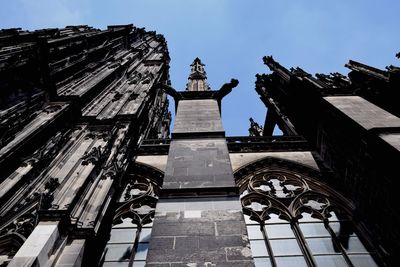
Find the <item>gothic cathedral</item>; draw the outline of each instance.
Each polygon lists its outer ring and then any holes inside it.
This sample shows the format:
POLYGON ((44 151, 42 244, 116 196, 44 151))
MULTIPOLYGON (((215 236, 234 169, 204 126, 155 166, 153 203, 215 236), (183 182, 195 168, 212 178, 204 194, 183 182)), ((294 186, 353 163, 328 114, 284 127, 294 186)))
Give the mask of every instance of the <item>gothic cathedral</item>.
POLYGON ((255 88, 267 109, 265 122, 263 126, 250 118, 249 136, 227 137, 221 122, 221 107, 223 100, 240 82, 233 78, 218 89, 209 87, 205 66, 199 58, 194 58, 185 90, 175 90, 169 79, 169 55, 166 41, 162 35, 129 25, 113 25, 104 30, 80 25, 63 28, 28 31, 17 29, 0 29, 0 266, 18 267, 69 266, 139 267, 212 266, 332 267, 349 266, 353 267, 398 266, 396 254, 400 252, 400 234, 395 181, 400 163, 400 108, 399 101, 400 69, 393 66, 381 70, 351 60, 346 66, 351 70, 347 77, 337 73, 311 75, 300 68, 286 69, 270 56, 262 58, 271 72, 256 75, 255 88), (176 112, 172 134, 168 95, 176 112), (273 136, 274 127, 281 129, 283 135, 273 136))

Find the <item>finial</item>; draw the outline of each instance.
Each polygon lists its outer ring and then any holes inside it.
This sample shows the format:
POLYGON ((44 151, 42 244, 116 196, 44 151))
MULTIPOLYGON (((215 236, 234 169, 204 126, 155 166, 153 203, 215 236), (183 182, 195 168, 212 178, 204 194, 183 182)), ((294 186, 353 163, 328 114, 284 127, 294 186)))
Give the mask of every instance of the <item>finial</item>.
POLYGON ((187 91, 206 91, 210 90, 209 86, 207 82, 207 78, 206 73, 204 67, 205 66, 198 57, 196 57, 191 65, 191 72, 188 78, 187 91))
POLYGON ((250 124, 250 128, 248 129, 250 137, 251 136, 263 136, 263 129, 257 122, 256 123, 252 117, 249 118, 250 124))

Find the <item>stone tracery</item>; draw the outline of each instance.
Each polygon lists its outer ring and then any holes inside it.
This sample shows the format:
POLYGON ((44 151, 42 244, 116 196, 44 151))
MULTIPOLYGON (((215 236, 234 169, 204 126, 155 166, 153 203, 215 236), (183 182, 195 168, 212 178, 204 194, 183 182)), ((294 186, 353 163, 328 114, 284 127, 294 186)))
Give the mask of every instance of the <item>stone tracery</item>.
POLYGON ((372 257, 375 253, 373 248, 366 249, 362 244, 361 239, 365 240, 365 236, 358 237, 356 227, 352 221, 352 204, 310 175, 314 173, 311 169, 307 175, 303 167, 289 162, 269 158, 248 165, 237 171, 236 180, 240 188, 241 200, 245 216, 248 218, 246 222, 256 266, 281 266, 286 260, 297 266, 324 266, 336 261, 345 266, 357 266, 363 260, 369 266, 377 266, 372 257), (290 251, 289 247, 287 252, 279 250, 279 244, 294 248, 290 251), (259 224, 258 230, 254 228, 254 221, 259 224), (314 236, 310 234, 314 232, 319 232, 314 236), (325 250, 318 247, 323 245, 325 250))

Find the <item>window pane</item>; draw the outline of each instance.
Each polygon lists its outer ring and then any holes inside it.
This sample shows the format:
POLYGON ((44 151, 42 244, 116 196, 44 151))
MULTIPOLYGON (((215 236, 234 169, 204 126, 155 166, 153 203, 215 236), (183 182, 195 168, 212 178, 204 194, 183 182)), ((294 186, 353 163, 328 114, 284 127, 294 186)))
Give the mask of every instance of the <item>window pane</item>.
POLYGON ((335 212, 333 211, 332 210, 329 214, 332 216, 328 218, 329 222, 335 222, 340 220, 338 219, 335 212))
POLYGON ((135 256, 134 260, 143 260, 145 261, 147 256, 149 243, 139 243, 138 246, 135 256))
POLYGON ((144 226, 143 224, 143 228, 152 228, 153 224, 153 221, 152 221, 148 223, 147 222, 144 226))
POLYGON ((142 228, 142 230, 140 234, 139 241, 140 242, 149 242, 150 240, 152 228, 142 228))
POLYGON ((265 226, 269 238, 293 238, 295 237, 293 232, 290 226, 290 224, 273 224, 271 225, 267 225, 265 226))
POLYGON ((102 266, 103 267, 127 267, 129 266, 129 262, 104 262, 102 266))
POLYGON ((340 224, 339 222, 335 222, 333 223, 329 223, 329 225, 334 232, 334 233, 338 234, 340 231, 340 224))
POLYGON ((112 229, 110 235, 111 233, 110 239, 108 243, 134 243, 136 235, 136 229, 131 229, 128 228, 124 229, 112 229))
POLYGON ((344 214, 340 215, 342 216, 337 216, 339 213, 332 211, 329 214, 332 216, 328 218, 329 222, 346 221, 352 220, 350 218, 350 217, 344 214))
POLYGON ((311 214, 307 213, 302 213, 301 216, 302 214, 302 218, 298 220, 300 221, 298 222, 322 222, 320 221, 322 220, 311 217, 311 214))
POLYGON ((250 204, 250 208, 254 211, 259 211, 260 213, 263 209, 263 208, 267 207, 263 204, 258 202, 253 202, 250 204))
POLYGON ((346 233, 346 235, 350 236, 354 236, 355 234, 354 232, 352 223, 349 221, 340 221, 342 222, 337 222, 329 223, 329 225, 335 233, 336 234, 342 233, 342 234, 346 233))
POLYGON ((254 258, 255 267, 270 267, 272 266, 269 258, 254 258))
POLYGON ((268 252, 266 247, 265 242, 264 240, 250 240, 250 245, 253 257, 259 257, 268 256, 268 252))
POLYGON ((280 219, 278 215, 271 213, 270 215, 269 213, 270 219, 266 220, 265 222, 266 224, 279 223, 288 223, 287 221, 280 219))
POLYGON ((330 235, 328 231, 326 229, 323 223, 303 223, 299 224, 301 230, 305 238, 306 237, 330 237, 330 235))
POLYGON ((275 261, 276 261, 278 267, 307 267, 307 264, 303 256, 300 256, 296 257, 275 257, 275 261))
POLYGON ((134 261, 133 263, 133 267, 145 267, 146 261, 134 261))
POLYGON ((106 245, 106 250, 105 261, 127 261, 130 259, 131 255, 132 245, 130 244, 115 244, 111 245, 106 245))
POLYGON ((250 216, 246 215, 244 215, 245 223, 248 224, 257 224, 258 226, 259 223, 255 221, 250 219, 250 216))
POLYGON ((341 242, 344 249, 349 253, 351 253, 368 252, 363 245, 359 239, 355 236, 351 237, 350 237, 348 241, 347 240, 343 241, 343 239, 341 242))
POLYGON ((248 226, 247 227, 248 235, 249 239, 262 239, 264 238, 259 225, 250 225, 248 226))
POLYGON ((112 227, 115 228, 125 228, 129 227, 130 228, 137 227, 137 225, 133 223, 132 224, 132 219, 130 218, 126 218, 122 220, 122 223, 118 224, 116 224, 112 227))
POLYGON ((336 252, 334 247, 332 238, 308 238, 310 239, 306 239, 307 243, 310 248, 311 252, 315 255, 316 254, 337 254, 341 252, 336 247, 336 252))
POLYGON ((318 265, 318 266, 325 267, 341 267, 348 266, 342 255, 329 255, 327 256, 315 256, 314 258, 318 265))
POLYGON ((377 265, 373 259, 370 255, 349 255, 349 257, 355 267, 377 267, 377 265))
POLYGON ((299 247, 296 239, 281 239, 279 240, 270 240, 270 243, 275 256, 286 255, 302 255, 302 253, 299 247))

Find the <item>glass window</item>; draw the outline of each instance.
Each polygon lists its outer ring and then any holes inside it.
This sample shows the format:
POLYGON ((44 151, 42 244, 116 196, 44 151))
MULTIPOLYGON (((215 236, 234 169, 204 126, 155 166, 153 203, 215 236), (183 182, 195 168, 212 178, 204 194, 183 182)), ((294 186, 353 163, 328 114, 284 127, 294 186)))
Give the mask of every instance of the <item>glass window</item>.
POLYGON ((341 253, 339 249, 334 247, 334 246, 332 238, 328 237, 326 238, 310 238, 306 239, 308 245, 311 251, 314 255, 321 254, 336 254, 341 253))
POLYGON ((148 242, 150 241, 152 228, 142 228, 142 230, 140 234, 139 241, 140 242, 148 242))
POLYGON ((135 260, 146 260, 147 255, 148 251, 149 244, 147 243, 139 243, 138 246, 135 256, 135 260))
POLYGON ((339 221, 339 220, 335 212, 333 211, 332 211, 329 213, 331 217, 328 218, 329 222, 335 222, 339 221))
POLYGON ((327 230, 322 222, 320 223, 300 223, 299 225, 304 237, 330 237, 330 233, 327 230))
POLYGON ((247 227, 248 235, 249 239, 262 239, 264 238, 259 225, 248 225, 247 227))
POLYGON ((145 267, 146 262, 144 261, 134 261, 133 263, 133 267, 145 267))
POLYGON ((284 223, 288 223, 288 222, 282 219, 280 219, 278 215, 272 213, 270 214, 269 215, 270 218, 265 221, 266 224, 284 223))
POLYGON ((266 257, 262 258, 254 258, 255 267, 272 267, 271 263, 270 258, 266 257))
POLYGON ((336 235, 344 235, 348 236, 355 235, 353 227, 352 222, 348 221, 340 221, 338 222, 330 222, 329 225, 330 227, 336 235))
POLYGON ((316 218, 311 217, 311 214, 305 212, 301 214, 302 216, 301 220, 300 218, 299 221, 300 222, 321 222, 321 220, 316 218))
POLYGON ((358 238, 359 237, 353 236, 351 238, 350 236, 347 242, 347 240, 345 241, 341 240, 342 247, 345 249, 347 253, 367 253, 367 251, 364 246, 358 238))
POLYGON ((245 214, 244 215, 245 223, 248 224, 249 224, 259 225, 260 224, 256 221, 250 219, 250 216, 249 216, 245 214))
POLYGON ((278 267, 306 267, 308 266, 303 256, 298 256, 294 257, 275 257, 275 261, 276 261, 278 267))
POLYGON ((143 228, 152 228, 153 226, 153 221, 152 221, 148 223, 144 225, 143 224, 143 228))
POLYGON ((129 260, 131 256, 131 252, 133 245, 131 244, 114 244, 110 245, 107 245, 106 248, 105 261, 129 261, 129 260))
POLYGON ((285 224, 276 224, 266 225, 265 227, 269 238, 293 238, 295 237, 293 232, 290 226, 291 225, 287 223, 285 224))
POLYGON ((367 254, 368 255, 349 255, 349 257, 355 267, 377 267, 377 265, 371 256, 367 254))
POLYGON ((135 239, 137 230, 134 228, 127 228, 125 229, 112 229, 110 234, 111 234, 109 242, 110 244, 115 243, 133 243, 135 239))
POLYGON ((339 222, 331 222, 333 223, 329 223, 330 228, 332 229, 335 234, 336 232, 336 234, 340 232, 341 227, 339 222))
POLYGON ((301 251, 296 239, 278 239, 276 240, 270 240, 270 242, 274 256, 291 255, 302 255, 302 251, 301 251))
POLYGON ((139 237, 137 249, 135 253, 134 257, 132 257, 133 249, 136 239, 137 231, 136 224, 131 223, 132 219, 126 217, 122 223, 115 225, 111 231, 109 240, 105 250, 104 262, 103 266, 113 266, 117 267, 122 266, 128 266, 125 264, 134 258, 133 265, 138 267, 145 266, 145 261, 147 256, 150 238, 151 239, 152 223, 146 224, 141 230, 139 237), (128 228, 129 225, 134 225, 135 227, 128 228))
MULTIPOLYGON (((117 203, 118 207, 113 219, 114 224, 110 232, 110 238, 103 253, 101 260, 104 266, 115 267, 125 266, 144 267, 146 264, 146 259, 149 248, 149 242, 151 238, 154 212, 157 203, 157 199, 153 194, 157 194, 161 181, 156 173, 150 177, 144 174, 148 170, 141 170, 138 172, 131 173, 127 179, 124 189, 119 197, 120 201, 117 203), (146 195, 151 197, 135 198, 138 195, 146 195)), ((133 99, 138 95, 132 94, 133 99)))
POLYGON ((118 228, 132 228, 137 227, 137 225, 133 223, 132 224, 132 219, 130 218, 126 218, 124 219, 123 219, 121 223, 117 224, 116 223, 113 227, 113 229, 118 228))
POLYGON ((103 267, 127 267, 129 266, 129 262, 104 262, 103 265, 103 267))
POLYGON ((323 256, 314 256, 315 261, 317 262, 318 266, 329 267, 339 267, 348 266, 343 256, 339 255, 327 255, 323 256))
POLYGON ((246 212, 253 212, 255 216, 264 216, 265 225, 261 229, 258 222, 251 220, 248 215, 244 215, 252 252, 255 262, 255 266, 271 266, 271 259, 268 255, 268 250, 272 253, 277 267, 304 266, 310 266, 315 262, 318 266, 329 267, 338 267, 347 266, 350 260, 354 266, 377 267, 376 263, 355 233, 351 217, 344 213, 345 209, 332 211, 338 208, 334 201, 327 196, 333 194, 324 194, 320 183, 317 187, 318 191, 312 191, 313 187, 308 184, 309 180, 302 179, 301 175, 287 174, 272 170, 245 177, 252 186, 243 186, 243 180, 241 188, 247 188, 241 192, 242 205, 246 208, 246 212), (305 250, 313 259, 309 259, 302 254, 305 250), (298 214, 290 214, 302 211, 300 219, 298 214), (306 192, 302 195, 295 195, 299 192, 306 192), (288 221, 281 219, 285 217, 288 221), (304 237, 304 241, 299 239, 304 237), (309 190, 310 194, 305 191, 309 190))
POLYGON ((263 257, 268 256, 268 252, 266 247, 265 242, 264 240, 250 240, 250 245, 253 257, 263 257))

